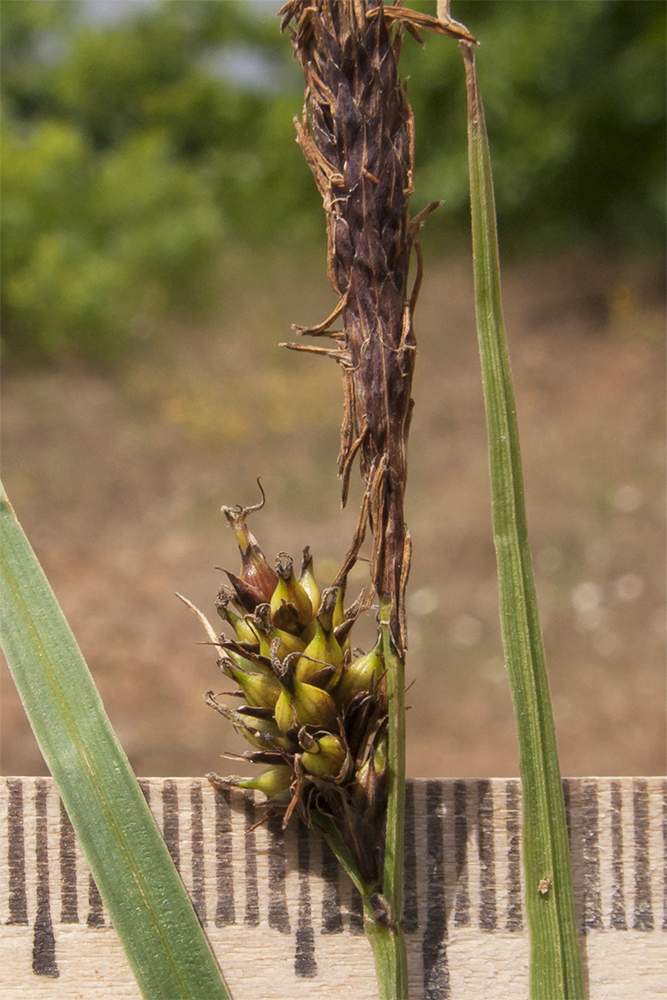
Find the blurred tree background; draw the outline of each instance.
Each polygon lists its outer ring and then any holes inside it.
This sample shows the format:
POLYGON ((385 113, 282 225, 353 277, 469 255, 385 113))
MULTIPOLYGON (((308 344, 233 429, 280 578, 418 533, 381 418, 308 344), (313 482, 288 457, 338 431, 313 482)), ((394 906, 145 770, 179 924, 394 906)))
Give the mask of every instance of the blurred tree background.
MULTIPOLYGON (((223 262, 241 246, 286 248, 322 240, 322 207, 288 122, 303 102, 300 71, 274 21, 278 3, 199 0, 2 0, 2 324, 6 358, 32 363, 74 354, 108 362, 121 357, 133 341, 152 337, 165 314, 196 315, 214 307, 223 262)), ((500 226, 505 254, 524 255, 590 243, 646 255, 663 252, 665 228, 665 6, 653 0, 459 1, 454 14, 484 41, 479 63, 493 153, 500 226)), ((426 239, 442 248, 465 238, 468 210, 463 71, 453 49, 427 38, 425 52, 406 37, 402 64, 417 122, 416 210, 432 199, 444 198, 444 207, 429 220, 426 239)), ((413 4, 430 12, 434 4, 413 4)))

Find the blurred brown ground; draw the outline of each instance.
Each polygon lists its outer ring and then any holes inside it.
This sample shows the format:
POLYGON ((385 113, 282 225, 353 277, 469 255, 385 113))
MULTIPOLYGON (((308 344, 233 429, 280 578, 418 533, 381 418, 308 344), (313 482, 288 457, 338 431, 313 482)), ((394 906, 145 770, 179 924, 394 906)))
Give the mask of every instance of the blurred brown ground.
MULTIPOLYGON (((311 545, 323 582, 328 582, 346 551, 355 521, 359 488, 342 515, 335 471, 341 403, 340 376, 332 363, 279 350, 292 324, 321 321, 333 305, 322 260, 257 259, 240 253, 225 271, 220 315, 205 327, 173 327, 137 351, 120 372, 106 373, 63 363, 57 370, 6 373, 3 396, 3 476, 7 490, 88 660, 114 725, 137 774, 184 775, 240 769, 218 758, 222 749, 243 750, 221 718, 204 705, 202 692, 227 688, 195 620, 173 594, 180 590, 211 616, 223 566, 237 570, 237 553, 218 507, 257 501, 256 476, 261 475, 269 501, 251 525, 269 556, 311 545)), ((584 251, 505 267, 504 298, 523 449, 529 524, 563 772, 567 774, 660 774, 665 767, 664 468, 664 301, 661 264, 607 259, 584 251)), ((410 593, 408 768, 411 775, 505 776, 519 773, 513 714, 499 636, 485 435, 469 260, 429 260, 416 320, 419 343, 407 513, 415 547, 410 593)), ((4 665, 2 689, 2 771, 11 774, 43 774, 46 770, 4 665)), ((374 628, 371 620, 357 633, 357 645, 368 644, 374 628)), ((363 565, 353 583, 364 584, 363 565)))

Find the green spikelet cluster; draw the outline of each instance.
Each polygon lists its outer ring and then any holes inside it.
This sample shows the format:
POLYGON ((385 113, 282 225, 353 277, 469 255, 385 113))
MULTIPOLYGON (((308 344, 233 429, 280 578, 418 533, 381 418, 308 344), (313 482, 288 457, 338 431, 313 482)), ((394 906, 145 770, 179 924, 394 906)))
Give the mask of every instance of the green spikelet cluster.
POLYGON ((345 581, 322 591, 316 582, 311 553, 306 547, 298 576, 290 556, 280 553, 272 570, 245 521, 253 508, 222 508, 236 536, 243 560, 239 575, 226 571, 232 588, 221 588, 215 607, 228 628, 216 641, 222 653, 217 665, 237 687, 223 696, 245 702, 231 709, 210 692, 205 695, 207 703, 225 717, 253 748, 240 758, 266 766, 255 778, 208 776, 215 786, 257 789, 268 795, 272 807, 285 809, 285 825, 295 810, 308 823, 314 809, 329 817, 352 853, 363 876, 371 883, 378 883, 382 859, 383 823, 387 778, 387 704, 384 665, 379 635, 375 646, 365 654, 351 653, 350 632, 361 610, 369 608, 363 597, 345 611, 345 581))

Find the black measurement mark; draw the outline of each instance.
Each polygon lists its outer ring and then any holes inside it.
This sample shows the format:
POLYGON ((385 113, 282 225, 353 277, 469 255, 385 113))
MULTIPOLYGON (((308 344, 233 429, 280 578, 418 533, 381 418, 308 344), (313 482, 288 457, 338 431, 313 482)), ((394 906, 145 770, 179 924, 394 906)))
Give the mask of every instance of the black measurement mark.
POLYGON ((351 890, 350 911, 350 915, 349 930, 352 935, 360 935, 364 934, 363 905, 361 895, 358 889, 353 885, 351 890))
POLYGON ((33 931, 32 969, 36 975, 56 978, 60 975, 55 956, 55 944, 50 903, 47 818, 47 803, 48 785, 43 781, 37 781, 35 797, 36 827, 36 865, 37 883, 36 887, 37 909, 33 931))
POLYGON ((625 909, 624 885, 623 842, 622 807, 622 798, 621 783, 617 781, 611 781, 611 858, 612 880, 612 903, 610 921, 610 928, 617 930, 627 930, 627 923, 625 909))
POLYGON ((217 898, 215 917, 215 923, 217 927, 235 924, 235 914, 232 857, 232 825, 231 816, 230 793, 228 789, 215 789, 216 870, 217 898))
POLYGON ((309 831, 305 824, 299 822, 297 829, 297 866, 299 882, 298 916, 296 933, 295 974, 301 978, 314 978, 317 974, 317 963, 315 959, 314 929, 312 923, 312 916, 309 879, 310 863, 310 848, 309 831))
MULTIPOLYGON (((582 860, 582 928, 651 931, 661 926, 667 931, 667 781, 654 788, 659 795, 661 846, 653 858, 650 849, 650 795, 653 789, 645 779, 635 779, 633 789, 634 876, 629 869, 626 888, 624 864, 623 801, 626 783, 610 780, 609 918, 602 914, 601 868, 604 856, 599 827, 604 816, 597 783, 585 779, 578 783, 563 781, 569 835, 582 860), (650 881, 654 870, 665 876, 662 888, 650 881)), ((32 903, 28 920, 23 796, 35 794, 36 847, 34 872, 36 892, 33 966, 37 975, 58 976, 52 909, 55 905, 63 925, 85 921, 90 928, 111 926, 93 878, 78 866, 75 834, 61 801, 52 854, 53 865, 49 866, 47 808, 52 786, 49 781, 8 779, 8 924, 33 925, 32 903), (78 907, 78 876, 88 881, 89 911, 78 907)), ((417 931, 420 901, 423 927, 424 1000, 442 1000, 450 995, 445 897, 443 841, 453 835, 456 882, 446 887, 455 925, 470 925, 470 908, 478 902, 469 896, 467 800, 470 782, 458 781, 453 784, 453 811, 443 817, 443 783, 434 781, 426 784, 426 872, 417 871, 415 786, 409 782, 406 789, 405 890, 404 921, 407 932, 417 931), (426 887, 420 900, 417 876, 426 887)), ((260 925, 260 891, 267 891, 269 925, 287 934, 291 933, 285 882, 289 858, 297 861, 299 884, 295 961, 295 974, 307 978, 317 974, 311 885, 307 875, 314 860, 312 845, 295 826, 286 849, 278 816, 269 822, 269 890, 258 886, 255 824, 257 811, 252 793, 244 792, 244 808, 233 819, 229 793, 216 793, 215 852, 218 926, 236 922, 232 878, 232 821, 245 824, 245 924, 260 925)), ((482 931, 523 929, 520 854, 520 782, 507 780, 504 787, 505 822, 507 834, 507 909, 502 916, 495 881, 492 781, 477 782, 474 807, 480 867, 479 925, 482 931)), ((195 782, 190 787, 192 835, 192 897, 199 919, 206 921, 205 869, 213 852, 204 841, 204 788, 195 782)), ((179 795, 176 781, 141 783, 147 801, 153 795, 162 814, 165 837, 174 862, 188 865, 189 846, 179 845, 179 795)), ((340 933, 349 924, 341 907, 340 869, 329 847, 322 842, 323 897, 320 930, 322 934, 340 933)), ((361 897, 353 888, 350 908, 349 933, 364 933, 361 897)))
POLYGON ((562 779, 562 788, 564 803, 569 848, 572 852, 572 838, 571 815, 571 793, 569 779, 562 779))
POLYGON ((60 803, 60 868, 61 890, 61 911, 60 922, 64 924, 79 923, 78 910, 77 885, 76 852, 75 847, 76 843, 74 829, 61 799, 60 803))
POLYGON ((523 928, 522 905, 521 866, 521 845, 519 815, 519 782, 509 780, 506 784, 506 830, 508 839, 507 858, 508 873, 507 878, 507 890, 508 894, 506 928, 509 932, 520 932, 523 928))
POLYGON ((598 790, 595 782, 584 782, 581 791, 581 818, 584 888, 584 904, 583 927, 585 935, 592 929, 602 928, 599 846, 598 815, 598 790))
POLYGON ((339 933, 343 931, 343 922, 340 904, 339 879, 339 866, 336 857, 322 836, 321 841, 323 889, 321 934, 328 934, 339 933))
POLYGON ((162 792, 163 820, 163 836, 169 852, 176 869, 180 872, 179 821, 179 805, 177 785, 173 780, 166 780, 163 785, 162 792))
POLYGON ((204 851, 203 816, 203 797, 201 784, 194 782, 190 790, 191 818, 192 883, 192 903, 198 918, 202 924, 206 922, 205 875, 204 851))
POLYGON ((95 928, 99 928, 105 926, 103 902, 97 886, 92 874, 89 874, 88 895, 89 911, 86 922, 88 927, 95 928))
POLYGON ((649 805, 648 784, 644 779, 639 779, 634 782, 633 804, 634 808, 635 883, 634 930, 651 931, 654 927, 650 879, 649 850, 649 805))
POLYGON ((404 857, 404 882, 403 923, 405 933, 415 933, 418 929, 418 905, 417 870, 414 793, 414 785, 413 781, 407 781, 405 791, 404 857))
POLYGON ((8 856, 9 878, 9 918, 7 923, 11 925, 28 925, 26 884, 25 879, 25 854, 23 801, 22 782, 17 779, 7 781, 9 793, 8 810, 8 856))
POLYGON ((245 875, 246 897, 244 922, 246 926, 258 926, 260 922, 259 897, 257 870, 255 826, 256 822, 256 812, 253 792, 249 790, 244 790, 244 799, 245 843, 245 875))
POLYGON ((286 861, 282 817, 278 815, 270 818, 267 825, 269 837, 269 850, 268 854, 269 868, 269 914, 268 918, 269 926, 286 934, 290 934, 290 924, 286 896, 286 861))
POLYGON ((138 783, 146 801, 150 807, 151 794, 151 790, 150 783, 145 780, 139 780, 138 783))
POLYGON ((478 799, 478 823, 477 827, 478 845, 478 853, 480 864, 480 900, 479 923, 480 929, 487 933, 495 931, 497 923, 495 871, 495 855, 493 821, 494 808, 492 788, 489 780, 481 780, 477 783, 478 799))
POLYGON ((450 995, 449 973, 445 939, 447 932, 445 897, 443 828, 442 810, 443 802, 442 783, 430 780, 426 785, 427 874, 426 925, 422 944, 424 995, 424 1000, 447 1000, 450 995))
POLYGON ((468 883, 467 836, 467 816, 466 807, 467 799, 466 782, 458 780, 454 784, 454 847, 456 870, 456 890, 454 923, 456 927, 467 926, 470 922, 470 905, 468 883))

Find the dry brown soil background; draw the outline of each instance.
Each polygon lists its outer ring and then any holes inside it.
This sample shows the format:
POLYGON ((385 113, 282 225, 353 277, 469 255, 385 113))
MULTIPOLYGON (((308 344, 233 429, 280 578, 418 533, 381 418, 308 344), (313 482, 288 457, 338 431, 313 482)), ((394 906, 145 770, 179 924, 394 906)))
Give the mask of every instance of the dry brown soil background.
MULTIPOLYGON (((219 759, 221 751, 244 749, 202 699, 204 690, 227 688, 193 616, 173 595, 179 590, 214 618, 213 601, 222 579, 215 565, 238 569, 234 542, 219 505, 255 502, 260 474, 269 500, 251 525, 269 555, 312 547, 321 581, 328 583, 347 549, 356 515, 359 486, 342 514, 335 471, 341 401, 340 377, 332 363, 278 349, 292 324, 321 321, 333 305, 321 260, 259 259, 240 252, 225 268, 221 306, 214 322, 153 331, 145 318, 136 317, 137 331, 152 334, 119 371, 107 372, 64 362, 52 370, 5 372, 3 398, 3 474, 6 487, 84 652, 120 739, 137 774, 191 775, 240 769, 219 759)), ((613 259, 585 251, 506 266, 504 297, 522 440, 529 525, 563 773, 570 775, 661 773, 665 764, 664 469, 664 305, 661 264, 613 259)), ((408 769, 411 775, 505 776, 519 773, 514 720, 499 634, 485 434, 469 260, 462 256, 429 263, 417 317, 419 343, 407 513, 415 548, 410 593, 408 769)), ((2 771, 43 775, 45 767, 4 665, 2 691, 2 771)), ((374 633, 372 615, 356 637, 366 649, 374 633)), ((361 564, 352 586, 363 586, 366 569, 361 564)))

